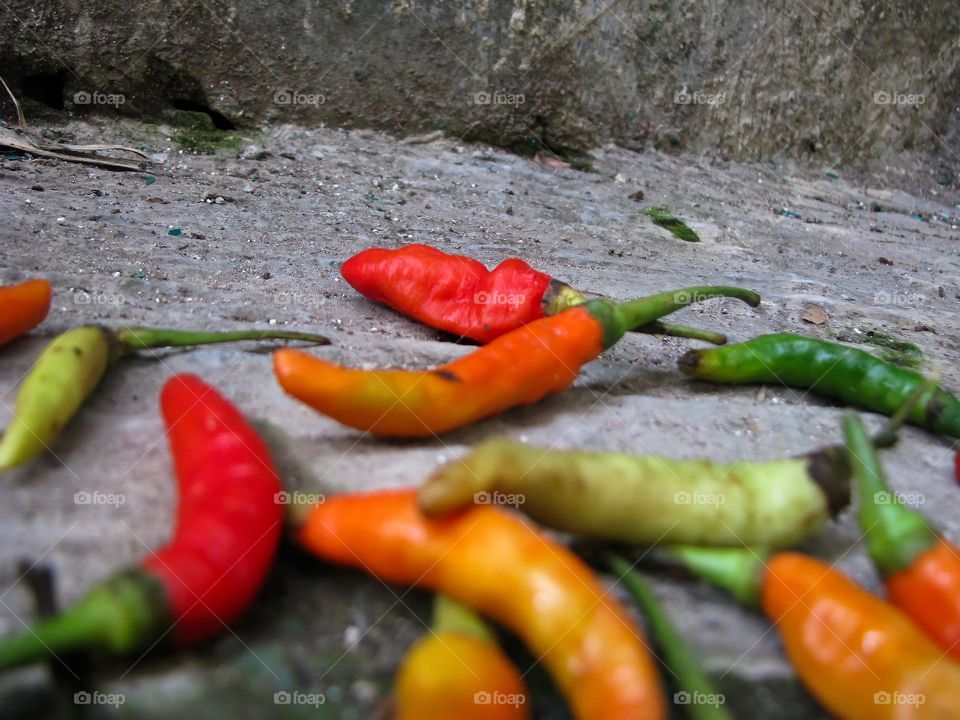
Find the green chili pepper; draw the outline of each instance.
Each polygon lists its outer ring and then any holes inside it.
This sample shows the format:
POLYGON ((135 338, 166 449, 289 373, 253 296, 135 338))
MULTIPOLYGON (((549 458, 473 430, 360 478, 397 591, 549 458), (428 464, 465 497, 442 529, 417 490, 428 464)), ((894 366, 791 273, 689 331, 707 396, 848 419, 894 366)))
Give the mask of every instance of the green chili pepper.
MULTIPOLYGON (((680 369, 689 376, 712 382, 728 384, 755 383, 777 383, 810 390, 848 405, 860 407, 891 416, 925 382, 921 374, 889 364, 861 350, 821 340, 784 333, 760 336, 749 341, 720 348, 688 351, 679 361, 680 369)), ((936 389, 920 400, 907 416, 907 422, 954 437, 960 437, 960 403, 954 395, 942 389, 936 389)))
POLYGON ((664 542, 730 546, 748 545, 789 546, 813 533, 849 502, 849 460, 842 447, 829 447, 806 456, 778 461, 717 463, 706 460, 681 460, 614 453, 552 450, 501 439, 481 444, 466 456, 438 469, 419 490, 420 507, 428 514, 439 514, 474 503, 498 502, 515 506, 544 525, 584 536, 635 544, 664 542))
POLYGON ((687 716, 694 720, 732 720, 732 716, 722 706, 726 699, 716 689, 652 592, 640 573, 634 570, 631 564, 618 555, 612 554, 606 558, 613 572, 620 577, 636 600, 646 618, 650 633, 663 655, 661 660, 675 678, 679 691, 674 697, 674 702, 683 706, 687 716))
POLYGON ((19 466, 39 455, 51 445, 93 391, 113 362, 138 350, 165 347, 182 347, 242 340, 289 339, 328 344, 328 339, 313 334, 274 330, 255 330, 231 332, 200 332, 133 327, 113 331, 99 326, 82 326, 70 330, 55 338, 42 353, 20 386, 15 403, 14 417, 0 439, 0 471, 19 466))

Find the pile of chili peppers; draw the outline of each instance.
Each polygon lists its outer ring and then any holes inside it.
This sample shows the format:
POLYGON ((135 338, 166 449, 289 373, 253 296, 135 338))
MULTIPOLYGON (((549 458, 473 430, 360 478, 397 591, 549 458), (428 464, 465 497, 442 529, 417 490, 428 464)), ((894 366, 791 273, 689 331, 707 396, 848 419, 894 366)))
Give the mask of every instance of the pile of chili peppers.
MULTIPOLYGON (((493 438, 439 467, 417 488, 348 493, 284 510, 282 480, 264 438, 223 395, 193 374, 169 378, 159 397, 181 499, 171 541, 135 565, 96 584, 79 602, 21 634, 0 639, 0 670, 78 650, 115 655, 206 641, 239 620, 255 599, 275 560, 284 524, 298 546, 321 561, 353 567, 387 582, 436 591, 434 621, 397 669, 391 716, 397 720, 524 720, 536 716, 536 704, 514 655, 505 653, 489 620, 514 634, 543 665, 579 720, 666 718, 671 685, 691 718, 726 720, 733 715, 636 566, 633 552, 681 567, 762 611, 776 629, 798 677, 828 712, 839 718, 960 718, 960 550, 918 512, 894 501, 876 450, 894 443, 901 422, 960 438, 960 400, 936 383, 852 347, 780 332, 725 347, 689 350, 678 362, 683 374, 714 383, 783 383, 890 416, 886 429, 872 438, 852 411, 843 418, 843 443, 781 460, 724 462, 528 445, 509 438, 493 438), (825 562, 789 549, 817 533, 852 501, 888 600, 872 595, 825 562), (658 655, 653 654, 633 613, 609 591, 591 561, 624 583, 646 618, 658 655), (533 522, 590 541, 583 558, 533 522), (877 702, 878 697, 920 699, 911 704, 877 702)), ((663 321, 676 310, 714 298, 734 298, 756 307, 760 296, 743 288, 707 285, 670 290, 623 303, 585 294, 514 257, 489 270, 477 260, 423 245, 367 249, 344 262, 342 276, 363 295, 433 328, 484 345, 443 365, 422 370, 348 368, 289 347, 273 353, 274 372, 284 391, 336 421, 381 437, 432 437, 570 388, 583 367, 632 331, 725 344, 723 333, 663 321)), ((0 440, 0 471, 21 465, 49 449, 112 365, 134 351, 244 340, 287 339, 327 345, 322 335, 280 331, 201 332, 134 327, 112 330, 93 325, 76 327, 53 338, 21 383, 12 420, 0 440)), ((51 303, 51 285, 42 279, 0 289, 0 347, 43 323, 51 303)))

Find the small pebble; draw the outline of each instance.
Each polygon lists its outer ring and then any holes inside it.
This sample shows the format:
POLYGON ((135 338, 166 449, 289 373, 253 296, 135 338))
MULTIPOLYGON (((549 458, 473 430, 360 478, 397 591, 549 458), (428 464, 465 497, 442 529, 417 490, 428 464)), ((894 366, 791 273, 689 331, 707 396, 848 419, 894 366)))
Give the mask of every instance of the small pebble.
POLYGON ((343 644, 349 648, 351 648, 358 643, 362 635, 359 627, 355 625, 348 625, 343 632, 343 644))

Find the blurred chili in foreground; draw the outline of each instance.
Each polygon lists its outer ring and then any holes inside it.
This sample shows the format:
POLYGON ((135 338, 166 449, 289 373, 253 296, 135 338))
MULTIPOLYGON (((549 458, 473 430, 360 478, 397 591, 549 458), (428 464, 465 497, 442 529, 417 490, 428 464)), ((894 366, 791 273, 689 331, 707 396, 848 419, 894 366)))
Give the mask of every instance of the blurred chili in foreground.
POLYGON ((435 600, 434 619, 429 631, 408 650, 397 673, 394 694, 397 708, 392 720, 525 720, 530 717, 530 706, 527 691, 520 674, 500 648, 490 629, 474 611, 444 595, 438 595, 435 600))
POLYGON ((120 655, 145 648, 169 634, 178 646, 210 638, 238 618, 247 609, 270 569, 281 534, 284 507, 276 501, 281 486, 266 446, 237 409, 213 388, 191 374, 172 377, 161 391, 161 404, 179 487, 176 530, 169 544, 147 556, 137 567, 114 575, 91 589, 84 598, 58 616, 39 622, 26 633, 0 641, 0 669, 21 665, 43 657, 85 648, 120 655))
POLYGON ((830 713, 842 720, 945 720, 960 717, 960 665, 955 664, 900 611, 865 590, 827 563, 801 553, 783 552, 764 558, 749 550, 678 547, 670 552, 692 571, 731 592, 741 601, 758 605, 778 629, 785 652, 802 682, 830 713))
POLYGON ((667 715, 656 667, 643 642, 641 630, 578 556, 499 507, 478 507, 443 518, 426 518, 418 509, 414 490, 381 491, 335 496, 314 507, 299 509, 301 520, 296 532, 299 544, 321 559, 362 569, 385 581, 431 588, 480 611, 515 632, 552 675, 579 720, 659 720, 667 715))
POLYGON ((552 449, 496 438, 476 446, 465 456, 448 462, 433 473, 419 490, 420 507, 432 516, 472 504, 522 497, 517 509, 549 527, 580 535, 631 544, 684 543, 727 546, 754 545, 789 547, 815 532, 850 502, 849 462, 843 447, 831 447, 793 459, 759 462, 714 463, 708 460, 680 460, 618 453, 552 449))
POLYGON ((844 427, 857 489, 860 525, 866 537, 868 550, 873 562, 884 579, 889 599, 913 620, 923 631, 956 659, 960 659, 960 550, 930 526, 923 514, 902 504, 898 495, 892 492, 886 480, 877 454, 859 417, 849 413, 844 420, 844 427))

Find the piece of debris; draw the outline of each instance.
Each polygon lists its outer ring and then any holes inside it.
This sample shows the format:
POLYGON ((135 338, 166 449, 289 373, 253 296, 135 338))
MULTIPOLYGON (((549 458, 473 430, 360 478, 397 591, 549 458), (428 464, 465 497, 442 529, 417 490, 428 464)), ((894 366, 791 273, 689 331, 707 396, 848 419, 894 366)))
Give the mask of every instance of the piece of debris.
POLYGON ((801 215, 798 213, 786 207, 782 207, 778 211, 780 215, 796 219, 801 219, 801 215))
POLYGON ((817 325, 823 325, 828 321, 829 317, 825 311, 821 307, 813 306, 815 307, 808 308, 805 313, 801 317, 801 319, 806 322, 817 325))
POLYGON ((893 261, 883 256, 879 256, 877 261, 881 263, 881 264, 890 266, 895 265, 893 261))
POLYGON ((637 202, 643 201, 645 197, 644 190, 638 190, 628 196, 628 198, 637 202))
POLYGON ((928 325, 915 323, 903 320, 898 320, 897 325, 899 329, 910 331, 936 333, 935 329, 928 325))
POLYGON ((102 144, 80 145, 65 144, 48 140, 35 131, 28 127, 18 100, 0 76, 0 83, 11 99, 17 113, 17 127, 0 126, 0 148, 5 148, 41 157, 45 157, 103 167, 108 169, 142 171, 145 165, 153 162, 146 153, 136 149, 119 145, 102 144), (96 154, 98 150, 113 150, 132 153, 140 157, 142 161, 127 160, 96 154))
POLYGON ((169 229, 167 234, 174 237, 178 237, 182 235, 182 229, 177 227, 169 229))
POLYGON ((571 164, 557 158, 547 156, 537 153, 534 157, 534 161, 543 166, 554 169, 571 169, 571 164))
POLYGON ((165 200, 165 199, 158 196, 146 198, 146 202, 151 203, 165 204, 169 204, 169 201, 165 200))
POLYGON ((410 136, 399 141, 401 145, 410 145, 425 144, 439 140, 444 138, 444 134, 442 130, 436 130, 429 133, 411 136, 410 136))
POLYGON ((833 180, 837 180, 841 178, 840 177, 836 172, 831 170, 826 172, 826 177, 827 177, 833 180))
POLYGON ((675 217, 667 208, 661 207, 651 207, 644 211, 644 214, 650 217, 655 224, 667 230, 676 237, 687 242, 701 242, 697 233, 681 220, 675 217))

